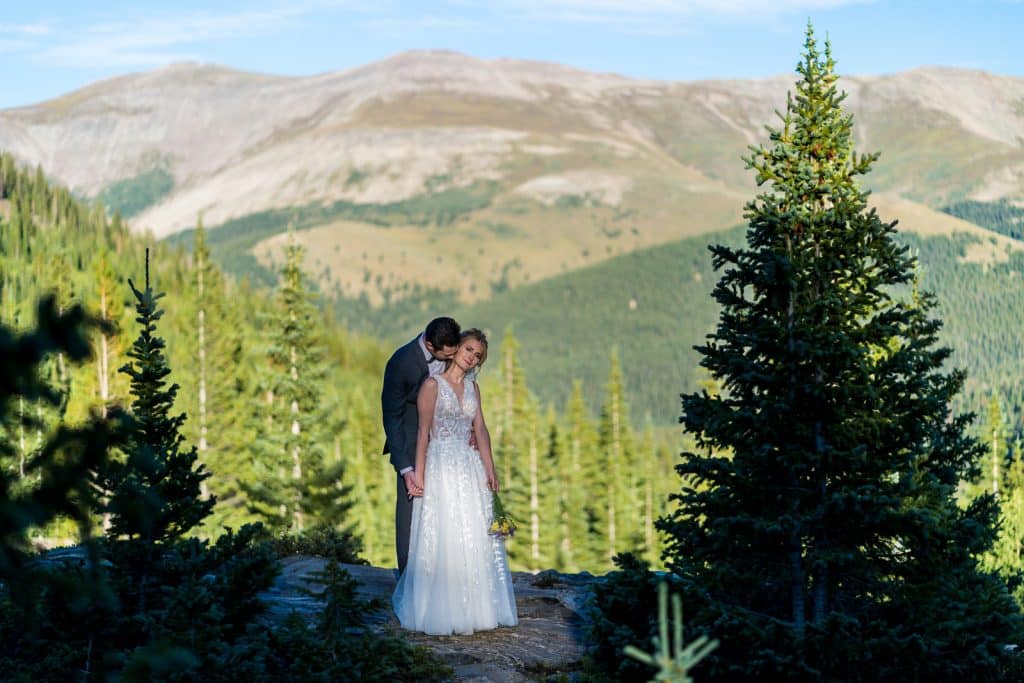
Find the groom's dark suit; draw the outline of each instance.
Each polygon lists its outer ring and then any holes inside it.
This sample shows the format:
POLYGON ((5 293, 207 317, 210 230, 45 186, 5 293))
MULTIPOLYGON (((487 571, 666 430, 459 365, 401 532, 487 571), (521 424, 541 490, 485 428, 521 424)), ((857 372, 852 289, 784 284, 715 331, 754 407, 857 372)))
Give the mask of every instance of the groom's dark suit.
POLYGON ((396 522, 396 547, 399 571, 404 571, 408 555, 412 505, 401 471, 415 466, 415 452, 418 427, 417 398, 421 384, 428 375, 428 365, 418 337, 396 350, 388 362, 384 374, 381 401, 386 442, 383 451, 390 454, 390 461, 397 473, 396 522))

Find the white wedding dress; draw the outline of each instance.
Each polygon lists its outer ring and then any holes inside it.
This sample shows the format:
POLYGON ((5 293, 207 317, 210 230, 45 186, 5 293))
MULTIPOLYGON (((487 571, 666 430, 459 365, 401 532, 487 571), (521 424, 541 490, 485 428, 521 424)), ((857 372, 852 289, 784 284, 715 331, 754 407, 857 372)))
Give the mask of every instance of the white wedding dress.
POLYGON ((487 486, 486 473, 479 453, 469 446, 471 425, 478 408, 478 400, 473 381, 465 380, 462 404, 444 377, 434 375, 438 388, 424 474, 424 494, 413 501, 409 554, 406 568, 399 580, 392 598, 394 610, 403 628, 435 635, 463 634, 518 624, 512 581, 503 540, 489 534, 492 512, 492 494, 487 486))

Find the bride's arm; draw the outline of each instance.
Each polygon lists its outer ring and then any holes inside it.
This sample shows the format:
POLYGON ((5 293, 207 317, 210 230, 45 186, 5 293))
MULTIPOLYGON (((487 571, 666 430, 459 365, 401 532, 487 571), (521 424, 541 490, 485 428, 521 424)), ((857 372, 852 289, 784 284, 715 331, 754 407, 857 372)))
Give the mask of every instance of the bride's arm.
POLYGON ((422 488, 424 483, 425 461, 438 390, 437 381, 433 378, 426 378, 422 384, 417 397, 418 427, 415 456, 414 474, 418 485, 422 488))
POLYGON ((489 434, 483 414, 481 397, 478 385, 474 381, 474 387, 476 391, 478 402, 478 408, 473 423, 473 432, 476 437, 477 447, 484 465, 490 488, 494 491, 498 491, 499 483, 495 471, 489 434))

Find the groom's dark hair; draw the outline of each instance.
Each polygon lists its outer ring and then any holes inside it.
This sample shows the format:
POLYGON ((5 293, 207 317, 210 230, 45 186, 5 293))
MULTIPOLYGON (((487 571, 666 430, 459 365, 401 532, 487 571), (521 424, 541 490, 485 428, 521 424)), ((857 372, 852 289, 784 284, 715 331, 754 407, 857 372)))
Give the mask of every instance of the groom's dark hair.
POLYGON ((425 341, 429 342, 435 349, 441 349, 445 347, 449 347, 458 346, 460 342, 460 334, 461 330, 459 324, 453 319, 449 317, 440 317, 432 320, 426 327, 424 335, 425 341))

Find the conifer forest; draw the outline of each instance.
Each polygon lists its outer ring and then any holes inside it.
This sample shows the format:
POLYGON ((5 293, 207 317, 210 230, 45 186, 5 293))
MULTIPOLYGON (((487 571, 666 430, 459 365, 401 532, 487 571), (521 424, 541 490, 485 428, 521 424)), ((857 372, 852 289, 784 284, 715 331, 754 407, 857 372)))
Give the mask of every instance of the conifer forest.
MULTIPOLYGON (((642 283, 653 291, 682 286, 711 332, 695 342, 666 338, 651 353, 685 345, 677 377, 654 377, 621 361, 630 339, 614 338, 587 348, 587 370, 554 393, 523 368, 534 328, 570 319, 565 312, 504 323, 483 306, 428 312, 407 330, 410 339, 432 315, 456 315, 465 327, 487 324, 492 344, 479 383, 504 504, 519 526, 507 547, 513 571, 602 574, 585 631, 592 654, 571 680, 649 680, 657 666, 623 654, 627 644, 646 650, 658 631, 658 587, 681 597, 687 639, 706 636, 718 642, 692 664, 694 681, 1024 681, 1024 385, 1021 381, 1024 251, 986 268, 961 263, 966 238, 912 236, 875 211, 867 188, 879 150, 859 149, 830 46, 808 30, 793 85, 763 143, 735 162, 756 179, 741 228, 651 254, 649 273, 665 273, 681 260, 699 259, 706 279, 642 283), (681 401, 650 410, 650 397, 629 387, 675 381, 681 401)), ((381 373, 396 344, 357 323, 318 286, 293 231, 271 283, 224 267, 200 218, 186 239, 160 240, 130 230, 120 212, 86 200, 4 151, 0 159, 0 679, 21 681, 445 680, 451 673, 426 650, 364 626, 369 611, 338 564, 322 578, 326 609, 319 623, 262 621, 258 593, 273 583, 279 558, 319 543, 338 562, 394 567, 395 472, 382 452, 381 373), (85 548, 86 561, 62 566, 39 561, 51 551, 70 546, 85 548)), ((965 201, 949 205, 947 212, 1019 241, 1019 207, 965 201)), ((571 364, 572 354, 545 351, 547 364, 571 364)), ((579 306, 600 330, 604 312, 579 306)))

